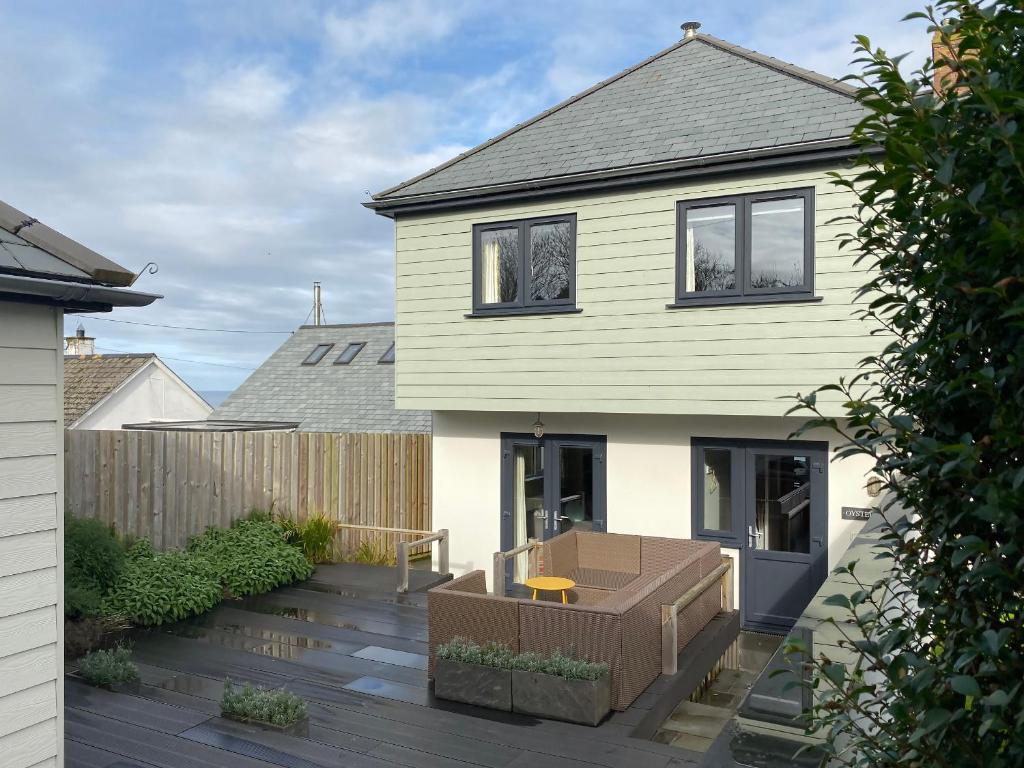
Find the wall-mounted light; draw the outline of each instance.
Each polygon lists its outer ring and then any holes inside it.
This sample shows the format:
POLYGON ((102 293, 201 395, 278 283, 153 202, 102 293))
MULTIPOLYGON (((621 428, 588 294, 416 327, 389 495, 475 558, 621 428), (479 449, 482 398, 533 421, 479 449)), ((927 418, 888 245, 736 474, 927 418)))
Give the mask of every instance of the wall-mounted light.
POLYGON ((532 424, 533 432, 534 436, 539 439, 543 437, 544 433, 545 425, 541 420, 540 415, 538 412, 536 421, 532 424))
POLYGON ((869 479, 865 486, 868 496, 872 498, 878 497, 881 493, 883 484, 881 478, 874 476, 869 479))

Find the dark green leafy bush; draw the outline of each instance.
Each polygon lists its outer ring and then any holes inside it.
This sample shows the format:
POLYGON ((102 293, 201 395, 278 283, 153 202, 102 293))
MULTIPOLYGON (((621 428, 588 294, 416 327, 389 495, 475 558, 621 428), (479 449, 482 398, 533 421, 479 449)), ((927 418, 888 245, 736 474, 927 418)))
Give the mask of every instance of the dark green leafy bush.
POLYGON ((146 548, 137 543, 126 563, 119 580, 104 601, 104 611, 122 615, 134 624, 148 626, 181 620, 208 611, 222 600, 223 592, 218 575, 207 559, 176 551, 150 555, 142 554, 146 548))
POLYGON ((102 609, 102 596, 96 588, 73 583, 66 576, 64 591, 64 609, 66 618, 75 620, 100 616, 102 609))
POLYGON ((221 706, 223 717, 243 721, 252 721, 281 726, 291 726, 307 715, 305 701, 283 689, 272 690, 247 684, 240 690, 235 689, 230 680, 226 680, 221 706))
MULTIPOLYGON (((859 198, 848 241, 874 276, 861 292, 870 302, 865 319, 886 331, 887 347, 864 361, 859 377, 823 389, 843 396, 847 411, 842 421, 822 415, 815 393, 800 399, 818 417, 807 426, 835 428, 848 440, 841 454, 869 456, 890 497, 911 516, 890 515, 882 543, 896 562, 892 578, 863 582, 853 594, 830 596, 829 603, 844 609, 835 626, 859 657, 857 667, 843 667, 821 654, 814 661, 816 698, 808 727, 825 737, 830 765, 1010 768, 1024 763, 1024 291, 1024 8, 1018 0, 998 0, 984 5, 963 0, 942 0, 925 14, 946 50, 939 63, 954 75, 934 94, 935 61, 908 79, 899 71, 899 60, 857 38, 863 71, 858 97, 867 114, 853 135, 863 149, 856 177, 835 180, 859 198)), ((847 566, 847 579, 860 580, 856 566, 847 566)))
POLYGON ((204 559, 229 594, 238 597, 263 593, 283 585, 309 578, 313 569, 302 553, 286 542, 278 525, 272 522, 253 520, 241 520, 229 529, 211 529, 190 541, 187 550, 190 557, 204 559))
POLYGON ((65 577, 67 583, 78 588, 91 589, 102 595, 115 583, 125 560, 124 549, 111 529, 99 520, 78 518, 68 515, 65 520, 65 577))
POLYGON ((79 664, 79 675, 87 682, 92 685, 102 687, 109 687, 116 684, 134 682, 139 680, 139 674, 136 665, 132 662, 130 649, 123 647, 119 647, 109 650, 100 650, 92 652, 83 657, 79 664))

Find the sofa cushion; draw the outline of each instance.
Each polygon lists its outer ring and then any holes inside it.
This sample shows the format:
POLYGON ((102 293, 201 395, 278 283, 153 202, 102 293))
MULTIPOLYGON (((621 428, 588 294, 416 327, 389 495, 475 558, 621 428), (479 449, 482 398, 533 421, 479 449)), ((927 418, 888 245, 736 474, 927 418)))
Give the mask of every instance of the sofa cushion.
POLYGON ((590 568, 577 567, 570 572, 568 578, 572 579, 578 586, 606 590, 618 590, 623 588, 638 577, 638 574, 619 571, 615 571, 590 568))
POLYGON ((576 567, 580 568, 637 574, 641 573, 641 537, 634 535, 578 531, 576 535, 577 557, 576 567))

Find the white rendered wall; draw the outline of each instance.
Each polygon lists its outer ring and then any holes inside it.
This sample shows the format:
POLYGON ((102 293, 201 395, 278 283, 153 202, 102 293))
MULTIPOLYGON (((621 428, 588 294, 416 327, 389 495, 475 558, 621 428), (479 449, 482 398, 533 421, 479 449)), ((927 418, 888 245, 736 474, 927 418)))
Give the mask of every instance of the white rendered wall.
POLYGON ((111 394, 98 408, 76 424, 75 429, 106 430, 119 430, 124 424, 149 422, 156 420, 185 421, 190 420, 205 420, 213 409, 193 392, 153 363, 149 363, 143 370, 125 385, 111 394))
MULTIPOLYGON (((586 434, 607 436, 607 519, 609 532, 689 538, 691 533, 691 482, 690 437, 785 439, 803 422, 799 419, 755 417, 595 414, 540 414, 548 434, 586 434)), ((494 554, 500 547, 500 433, 505 432, 529 433, 537 413, 457 412, 434 412, 433 455, 433 528, 449 528, 451 565, 456 574, 476 569, 486 570, 489 585, 494 554)), ((864 489, 869 462, 859 458, 831 461, 828 468, 828 516, 829 568, 833 567, 863 523, 841 520, 841 506, 871 506, 871 501, 864 489)), ((805 434, 801 439, 827 441, 832 449, 837 441, 827 432, 805 434)), ((738 571, 734 583, 738 592, 740 581, 738 571)))

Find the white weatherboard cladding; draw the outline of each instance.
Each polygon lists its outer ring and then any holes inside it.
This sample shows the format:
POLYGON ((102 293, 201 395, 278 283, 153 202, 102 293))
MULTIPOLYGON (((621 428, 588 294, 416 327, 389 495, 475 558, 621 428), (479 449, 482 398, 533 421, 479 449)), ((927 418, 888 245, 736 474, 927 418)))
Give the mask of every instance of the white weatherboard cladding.
POLYGON ((39 306, 0 301, 0 764, 7 768, 63 764, 63 580, 62 479, 62 405, 63 395, 62 310, 39 306))
MULTIPOLYGON (((827 167, 743 176, 735 175, 482 209, 399 216, 396 222, 397 296, 396 401, 399 408, 447 410, 710 414, 781 417, 791 404, 781 398, 831 382, 856 370, 858 360, 880 348, 881 340, 870 335, 871 327, 855 317, 854 292, 869 276, 849 251, 840 251, 839 238, 849 225, 828 222, 853 211, 854 196, 830 184, 827 167), (815 291, 821 302, 666 309, 675 297, 676 202, 717 196, 808 187, 815 190, 815 291), (472 308, 472 225, 562 212, 577 214, 577 314, 466 319, 472 308)), ((823 396, 826 411, 839 415, 838 397, 823 396)))
MULTIPOLYGON (((555 413, 541 413, 547 434, 578 434, 606 436, 607 522, 609 532, 685 538, 691 538, 691 438, 705 437, 785 440, 802 422, 797 418, 555 413)), ((451 530, 450 553, 452 569, 458 574, 482 568, 490 581, 494 553, 500 549, 500 436, 503 432, 530 433, 537 413, 489 413, 449 411, 435 413, 433 440, 433 528, 451 530)), ((841 520, 842 506, 871 506, 864 488, 870 462, 855 457, 828 464, 828 521, 829 569, 849 544, 863 523, 841 520)), ((801 439, 827 441, 831 450, 836 446, 835 435, 824 431, 807 433, 801 439)), ((740 579, 734 579, 738 602, 740 579)))

